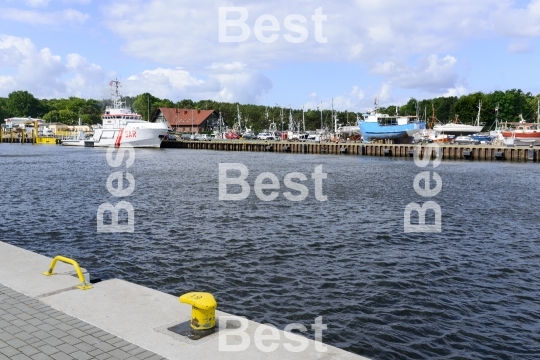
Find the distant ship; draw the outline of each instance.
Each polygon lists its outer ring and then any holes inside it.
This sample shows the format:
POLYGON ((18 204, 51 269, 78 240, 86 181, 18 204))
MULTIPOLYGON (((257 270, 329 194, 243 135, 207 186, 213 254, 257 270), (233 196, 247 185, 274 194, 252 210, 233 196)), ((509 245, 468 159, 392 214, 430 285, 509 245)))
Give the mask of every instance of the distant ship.
POLYGON ((524 120, 521 113, 520 116, 520 122, 516 125, 515 129, 503 130, 501 133, 507 143, 509 142, 516 146, 524 146, 522 145, 536 146, 540 145, 540 99, 538 100, 537 117, 537 123, 526 123, 525 118, 524 120))
POLYGON ((475 125, 462 124, 458 120, 457 114, 454 123, 440 124, 434 125, 433 129, 437 132, 443 133, 449 135, 467 135, 476 134, 482 131, 484 125, 480 123, 480 115, 482 103, 479 100, 478 112, 475 125))
POLYGON ((119 147, 126 145, 130 145, 134 147, 160 147, 161 143, 168 131, 168 123, 164 122, 150 122, 142 120, 142 116, 131 111, 121 99, 119 91, 120 83, 117 79, 109 83, 112 89, 111 93, 112 107, 107 106, 105 113, 101 116, 102 120, 102 128, 96 129, 93 136, 87 136, 81 131, 78 136, 62 140, 62 145, 67 146, 106 147, 112 146, 119 147))
POLYGON ((363 142, 368 143, 373 140, 392 140, 396 143, 412 143, 412 136, 426 128, 426 123, 424 120, 420 120, 418 116, 405 116, 397 115, 391 116, 387 114, 378 113, 378 107, 377 100, 375 100, 375 110, 369 113, 363 115, 365 119, 361 120, 357 120, 363 138, 363 142))

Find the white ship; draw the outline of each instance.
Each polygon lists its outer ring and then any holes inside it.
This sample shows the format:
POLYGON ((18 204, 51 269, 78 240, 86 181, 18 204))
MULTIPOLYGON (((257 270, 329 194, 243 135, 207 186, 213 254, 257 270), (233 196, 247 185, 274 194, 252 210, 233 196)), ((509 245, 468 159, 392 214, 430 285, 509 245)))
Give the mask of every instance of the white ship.
POLYGON ((62 140, 62 145, 67 146, 106 147, 112 146, 121 147, 127 144, 136 147, 160 147, 162 141, 168 131, 168 124, 165 122, 152 122, 144 121, 141 115, 132 112, 121 99, 119 91, 120 83, 117 79, 109 83, 112 89, 111 94, 112 106, 107 106, 105 112, 102 116, 102 127, 95 130, 93 136, 86 136, 83 132, 79 132, 78 136, 62 140))
POLYGON ((442 133, 453 135, 466 135, 479 133, 483 129, 484 125, 470 125, 458 123, 451 123, 447 124, 438 124, 433 127, 433 130, 442 133))

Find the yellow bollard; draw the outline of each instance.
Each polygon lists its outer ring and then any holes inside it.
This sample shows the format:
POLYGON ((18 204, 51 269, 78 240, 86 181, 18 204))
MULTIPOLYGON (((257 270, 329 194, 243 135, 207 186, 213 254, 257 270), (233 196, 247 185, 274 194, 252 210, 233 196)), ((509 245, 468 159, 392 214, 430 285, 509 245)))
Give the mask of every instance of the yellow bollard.
POLYGON ((212 294, 204 292, 191 292, 180 296, 179 301, 187 304, 192 305, 191 326, 192 330, 209 330, 215 327, 216 324, 215 311, 217 304, 212 294))
POLYGON ((53 271, 57 261, 59 261, 70 264, 74 266, 79 279, 81 283, 77 288, 84 290, 91 289, 92 287, 93 286, 87 284, 85 280, 81 270, 78 264, 75 260, 66 257, 60 256, 56 256, 52 261, 48 271, 47 272, 43 272, 44 275, 49 276, 56 275, 53 271))

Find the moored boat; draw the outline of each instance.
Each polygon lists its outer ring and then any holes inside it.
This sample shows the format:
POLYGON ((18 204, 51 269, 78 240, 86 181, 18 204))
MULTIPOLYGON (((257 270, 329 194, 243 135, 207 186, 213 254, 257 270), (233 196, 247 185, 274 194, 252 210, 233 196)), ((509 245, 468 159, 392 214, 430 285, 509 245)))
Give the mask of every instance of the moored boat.
POLYGON ((507 130, 503 130, 501 133, 505 140, 513 139, 513 144, 516 146, 540 145, 540 128, 539 124, 533 123, 519 123, 515 129, 507 130))
POLYGON ((513 145, 518 146, 531 146, 540 145, 540 99, 538 100, 537 119, 537 123, 526 123, 521 114, 520 115, 520 122, 516 125, 515 129, 506 130, 500 131, 506 142, 513 142, 513 145))
POLYGON ((364 120, 358 120, 358 124, 363 138, 363 142, 367 143, 373 140, 391 140, 397 143, 411 143, 413 135, 426 128, 426 123, 424 120, 420 120, 418 116, 403 116, 399 115, 391 116, 387 114, 378 113, 377 101, 375 101, 375 109, 369 113, 364 114, 364 120))
POLYGON ((449 123, 447 124, 436 124, 433 129, 438 132, 444 133, 450 135, 469 135, 478 133, 482 130, 483 126, 478 124, 478 126, 458 123, 449 123))
POLYGON ((141 115, 135 113, 125 106, 119 91, 120 83, 117 79, 109 83, 112 89, 111 94, 112 106, 107 106, 105 112, 102 116, 102 127, 95 130, 93 136, 87 137, 83 134, 79 134, 76 138, 62 140, 62 145, 67 146, 106 147, 110 146, 121 147, 127 145, 135 147, 160 147, 162 141, 168 132, 168 124, 165 122, 150 122, 143 120, 141 115))
POLYGON ((434 125, 433 129, 438 132, 450 135, 469 135, 476 134, 482 131, 484 125, 480 123, 480 116, 482 104, 479 100, 478 111, 476 121, 474 125, 464 124, 459 122, 457 114, 453 123, 442 124, 438 124, 434 125))

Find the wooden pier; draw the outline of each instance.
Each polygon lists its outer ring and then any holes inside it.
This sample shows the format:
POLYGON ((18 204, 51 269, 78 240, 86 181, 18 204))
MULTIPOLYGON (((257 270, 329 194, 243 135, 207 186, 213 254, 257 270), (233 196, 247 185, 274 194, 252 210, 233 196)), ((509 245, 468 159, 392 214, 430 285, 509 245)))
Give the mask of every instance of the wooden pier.
MULTIPOLYGON (((189 141, 163 142, 161 148, 175 148, 200 149, 222 151, 241 151, 307 154, 335 154, 393 157, 413 157, 415 152, 419 151, 422 158, 428 144, 379 144, 349 143, 326 143, 292 142, 270 141, 266 142, 254 141, 233 141, 189 141)), ((466 160, 489 161, 513 161, 517 162, 524 161, 537 162, 540 158, 540 148, 514 147, 483 145, 445 145, 440 145, 443 160, 466 160)))
MULTIPOLYGON (((323 154, 398 157, 413 157, 415 152, 420 151, 419 157, 423 157, 428 144, 369 144, 349 142, 337 143, 290 142, 280 141, 241 141, 236 140, 220 141, 166 141, 162 142, 161 148, 198 149, 204 150, 229 151, 270 152, 300 154, 323 154)), ((526 162, 540 162, 540 147, 511 147, 484 145, 453 145, 441 144, 440 148, 443 160, 499 161, 526 162)), ((14 143, 61 144, 61 140, 52 138, 32 138, 4 137, 0 141, 4 143, 14 143)))

